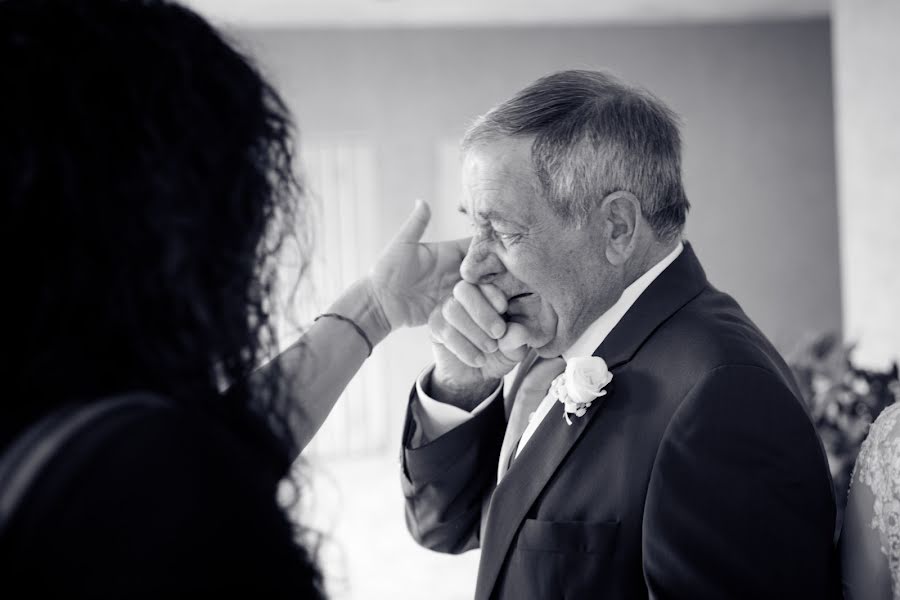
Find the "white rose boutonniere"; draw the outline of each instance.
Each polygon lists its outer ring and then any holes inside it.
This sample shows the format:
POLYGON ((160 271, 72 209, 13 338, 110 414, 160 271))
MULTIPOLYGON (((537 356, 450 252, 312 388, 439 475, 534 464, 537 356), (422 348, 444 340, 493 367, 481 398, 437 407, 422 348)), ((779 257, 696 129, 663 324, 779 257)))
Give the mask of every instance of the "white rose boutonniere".
POLYGON ((577 417, 582 417, 591 406, 593 401, 607 394, 607 390, 602 389, 609 384, 613 377, 604 360, 599 357, 592 356, 575 358, 567 361, 566 370, 553 381, 550 388, 556 399, 565 405, 564 417, 568 425, 573 425, 569 415, 573 414, 577 417))

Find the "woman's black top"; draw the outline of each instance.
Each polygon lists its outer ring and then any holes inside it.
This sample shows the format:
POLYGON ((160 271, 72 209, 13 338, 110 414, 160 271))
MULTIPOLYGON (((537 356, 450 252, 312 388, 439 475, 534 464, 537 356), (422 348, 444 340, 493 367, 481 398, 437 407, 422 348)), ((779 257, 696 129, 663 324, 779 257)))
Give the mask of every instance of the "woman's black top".
POLYGON ((290 457, 248 417, 237 419, 213 418, 185 408, 134 411, 105 420, 77 438, 39 477, 0 543, 0 597, 170 598, 175 597, 275 597, 318 598, 318 574, 304 548, 295 542, 295 530, 276 501, 277 486, 290 467, 290 457))

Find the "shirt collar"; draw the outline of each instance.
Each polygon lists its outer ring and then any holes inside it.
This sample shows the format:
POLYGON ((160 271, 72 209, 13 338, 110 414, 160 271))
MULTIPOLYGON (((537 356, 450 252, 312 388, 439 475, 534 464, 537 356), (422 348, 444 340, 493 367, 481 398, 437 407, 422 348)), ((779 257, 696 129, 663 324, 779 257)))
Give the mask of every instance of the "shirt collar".
POLYGON ((668 255, 652 267, 626 288, 613 306, 587 327, 580 337, 561 355, 567 361, 573 358, 591 356, 595 350, 604 340, 649 285, 682 253, 684 246, 680 241, 676 248, 668 255))

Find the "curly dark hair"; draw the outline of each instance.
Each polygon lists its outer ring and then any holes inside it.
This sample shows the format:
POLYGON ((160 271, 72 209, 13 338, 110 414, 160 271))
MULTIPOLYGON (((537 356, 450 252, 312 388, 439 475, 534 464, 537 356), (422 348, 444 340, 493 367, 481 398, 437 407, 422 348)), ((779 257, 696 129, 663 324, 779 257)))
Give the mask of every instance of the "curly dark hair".
MULTIPOLYGON (((288 403, 277 364, 250 379, 256 367, 278 348, 270 315, 279 254, 286 239, 297 242, 302 259, 309 242, 303 188, 294 173, 293 123, 284 102, 250 62, 197 14, 166 0, 0 0, 0 200, 3 204, 0 237, 6 301, 2 374, 9 387, 0 409, 0 448, 40 417, 67 403, 84 402, 137 389, 157 392, 183 405, 246 421, 262 416, 286 458, 297 452, 288 425, 294 408, 288 403)), ((313 556, 298 545, 315 589, 322 583, 313 556)), ((316 534, 297 525, 298 539, 318 541, 316 534)))
MULTIPOLYGON (((0 0, 0 243, 6 302, 2 370, 6 390, 0 408, 0 449, 33 422, 61 406, 137 390, 156 392, 179 404, 224 418, 225 425, 279 453, 284 463, 298 452, 288 426, 294 416, 276 362, 263 372, 254 369, 278 349, 270 318, 279 258, 285 241, 293 241, 300 254, 299 282, 310 240, 303 188, 294 171, 293 122, 284 102, 251 62, 196 13, 168 0, 0 0)), ((323 582, 308 547, 319 536, 297 525, 298 547, 317 598, 323 582)))
POLYGON ((6 286, 3 375, 10 394, 1 406, 4 438, 62 403, 96 398, 132 389, 152 390, 184 403, 216 403, 224 387, 266 416, 286 444, 292 443, 286 428, 290 407, 280 405, 279 374, 274 370, 251 387, 247 377, 276 346, 269 315, 278 253, 287 235, 304 238, 302 188, 293 171, 292 121, 284 102, 250 62, 196 13, 165 0, 4 0, 0 2, 0 195, 3 201, 1 258, 6 286))

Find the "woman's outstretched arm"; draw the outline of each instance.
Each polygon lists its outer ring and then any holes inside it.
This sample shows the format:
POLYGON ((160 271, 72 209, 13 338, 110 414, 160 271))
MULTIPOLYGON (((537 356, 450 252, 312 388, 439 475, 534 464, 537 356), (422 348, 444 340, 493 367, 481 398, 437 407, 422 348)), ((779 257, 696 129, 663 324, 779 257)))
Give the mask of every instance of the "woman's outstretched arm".
POLYGON ((304 334, 301 339, 257 372, 261 376, 276 364, 285 380, 284 390, 295 409, 290 425, 298 451, 302 451, 320 427, 347 385, 369 355, 370 345, 375 346, 392 331, 401 327, 423 325, 438 302, 450 294, 454 285, 460 280, 459 267, 468 246, 468 239, 436 243, 423 243, 419 241, 430 219, 430 210, 426 204, 419 202, 394 239, 381 256, 369 274, 349 287, 323 314, 340 315, 319 318, 304 334))

